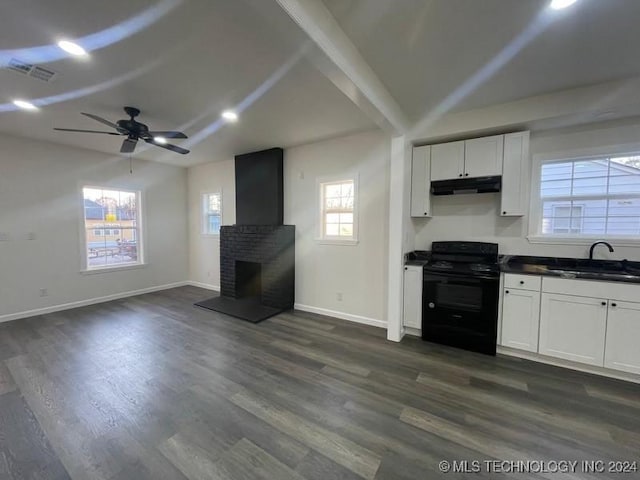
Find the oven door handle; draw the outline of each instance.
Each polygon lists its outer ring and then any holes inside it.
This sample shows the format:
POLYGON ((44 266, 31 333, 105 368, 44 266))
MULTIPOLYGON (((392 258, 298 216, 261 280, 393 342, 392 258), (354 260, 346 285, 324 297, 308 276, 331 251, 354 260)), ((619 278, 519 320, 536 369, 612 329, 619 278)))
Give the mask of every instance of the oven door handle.
POLYGON ((493 276, 479 275, 475 274, 472 276, 468 276, 457 274, 446 274, 434 273, 425 271, 423 275, 423 281, 432 280, 462 280, 470 284, 475 285, 481 282, 474 282, 473 280, 487 281, 492 281, 499 282, 499 276, 493 276))

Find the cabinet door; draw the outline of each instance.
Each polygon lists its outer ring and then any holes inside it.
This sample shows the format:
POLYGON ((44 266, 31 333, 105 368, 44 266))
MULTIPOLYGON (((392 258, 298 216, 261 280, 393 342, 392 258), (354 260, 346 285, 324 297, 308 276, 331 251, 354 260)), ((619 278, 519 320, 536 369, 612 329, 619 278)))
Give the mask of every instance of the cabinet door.
POLYGON ((603 299, 556 294, 543 293, 541 303, 539 353, 582 363, 604 367, 605 334, 607 319, 607 301, 603 299))
POLYGON ((523 216, 527 207, 526 202, 528 189, 526 183, 527 181, 525 173, 529 164, 529 132, 519 132, 504 136, 504 151, 501 194, 501 207, 500 212, 501 216, 523 216))
POLYGON ((430 176, 431 154, 431 146, 413 147, 411 179, 411 217, 427 217, 431 216, 430 207, 430 176))
POLYGON ((538 352, 538 343, 540 304, 540 293, 536 291, 521 290, 505 288, 503 297, 502 328, 501 345, 508 347, 534 352, 538 352))
POLYGON ((605 367, 633 373, 640 374, 640 347, 639 343, 640 335, 640 303, 619 302, 614 300, 609 302, 606 336, 605 359, 605 367))
POLYGON ((421 266, 405 266, 404 277, 404 302, 403 325, 410 328, 421 329, 422 323, 422 299, 423 269, 421 266))
POLYGON ((464 176, 470 178, 474 177, 497 176, 502 175, 503 161, 504 134, 495 136, 479 138, 465 141, 465 149, 464 176))
POLYGON ((465 147, 465 141, 460 141, 442 144, 433 145, 431 149, 431 181, 455 179, 463 176, 465 147))

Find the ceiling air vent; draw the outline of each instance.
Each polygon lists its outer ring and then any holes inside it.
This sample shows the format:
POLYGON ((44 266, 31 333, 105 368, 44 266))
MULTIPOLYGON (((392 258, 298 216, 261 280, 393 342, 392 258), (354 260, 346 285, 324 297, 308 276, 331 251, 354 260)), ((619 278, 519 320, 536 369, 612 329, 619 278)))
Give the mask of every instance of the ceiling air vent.
POLYGON ((7 64, 7 68, 14 71, 42 81, 49 82, 53 81, 57 74, 55 71, 39 66, 28 63, 12 57, 7 64))

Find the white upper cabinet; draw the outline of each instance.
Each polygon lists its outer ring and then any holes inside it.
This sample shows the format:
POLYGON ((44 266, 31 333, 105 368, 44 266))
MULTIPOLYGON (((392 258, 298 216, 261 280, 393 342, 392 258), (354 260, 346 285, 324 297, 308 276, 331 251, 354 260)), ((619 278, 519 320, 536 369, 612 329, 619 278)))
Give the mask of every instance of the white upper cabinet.
POLYGON ((624 371, 636 374, 640 374, 640 347, 638 344, 640 337, 640 303, 636 303, 615 301, 610 301, 608 311, 606 341, 605 358, 605 367, 624 371))
POLYGON ((499 135, 495 136, 478 138, 465 141, 464 166, 463 176, 468 178, 492 176, 498 176, 502 175, 503 165, 503 157, 504 135, 499 135))
POLYGON ((435 145, 431 146, 431 181, 446 180, 463 177, 464 173, 465 151, 465 142, 462 141, 448 143, 435 145))
POLYGON ((604 363, 605 339, 607 324, 607 303, 606 299, 582 297, 561 294, 543 293, 541 303, 539 353, 577 362, 603 367, 604 363))
POLYGON ((527 189, 525 171, 528 164, 530 135, 528 131, 504 135, 504 147, 501 194, 501 207, 500 212, 501 216, 521 216, 525 215, 527 195, 527 189))
POLYGON ((411 179, 411 217, 431 217, 430 200, 430 186, 431 164, 431 146, 413 147, 411 179))

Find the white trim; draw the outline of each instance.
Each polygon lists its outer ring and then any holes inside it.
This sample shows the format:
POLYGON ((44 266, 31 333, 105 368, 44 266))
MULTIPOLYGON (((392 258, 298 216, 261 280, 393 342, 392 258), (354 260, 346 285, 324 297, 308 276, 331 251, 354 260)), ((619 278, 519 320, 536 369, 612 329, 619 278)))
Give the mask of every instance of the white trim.
POLYGON ((318 307, 295 303, 294 305, 294 309, 317 314, 334 317, 340 319, 385 329, 387 328, 387 322, 385 321, 362 316, 318 307))
POLYGON ((219 284, 218 286, 201 282, 193 281, 188 281, 187 284, 191 286, 202 288, 218 292, 220 292, 220 288, 219 284))
POLYGON ((588 246, 593 244, 595 241, 604 240, 616 245, 613 246, 636 247, 640 247, 640 239, 621 237, 604 236, 582 237, 578 238, 566 237, 559 237, 532 235, 528 235, 527 239, 529 243, 534 244, 568 245, 576 245, 580 246, 584 245, 588 246))
POLYGON ((223 191, 221 187, 217 189, 204 191, 200 191, 200 235, 204 237, 213 237, 219 239, 221 233, 214 233, 208 232, 208 225, 206 221, 205 221, 209 214, 205 206, 205 196, 209 197, 207 196, 218 194, 220 198, 220 208, 219 212, 220 222, 220 228, 223 224, 223 191))
POLYGON ((132 263, 128 264, 115 264, 112 266, 97 267, 93 269, 87 270, 82 270, 78 273, 84 275, 103 274, 104 273, 132 270, 140 269, 148 267, 150 265, 147 263, 132 263))
POLYGON ((19 319, 42 315, 75 308, 97 304, 119 299, 160 291, 189 285, 188 280, 179 282, 119 293, 72 302, 45 307, 37 309, 13 313, 0 316, 0 323, 19 319))
POLYGON ((546 356, 532 352, 529 352, 497 345, 497 353, 504 355, 533 361, 574 370, 622 380, 640 384, 640 375, 631 374, 601 367, 591 366, 570 361, 546 356))
POLYGON ((359 172, 348 172, 343 175, 321 176, 316 178, 316 200, 317 204, 316 215, 316 236, 314 239, 316 243, 330 245, 357 245, 359 241, 359 172), (353 233, 352 237, 329 236, 324 236, 324 197, 323 184, 342 183, 353 181, 353 193, 354 201, 352 213, 353 217, 353 233))
MULTIPOLYGON (((541 235, 541 224, 543 212, 543 203, 546 199, 540 198, 542 166, 548 163, 558 163, 572 161, 600 159, 604 157, 610 158, 623 155, 637 155, 640 150, 640 144, 625 144, 623 145, 602 147, 578 150, 569 150, 555 153, 535 154, 531 163, 531 170, 529 216, 527 241, 532 244, 590 245, 597 240, 605 240, 620 246, 640 246, 640 239, 630 236, 624 237, 601 234, 591 236, 583 235, 579 237, 565 236, 541 235)), ((588 199, 590 197, 575 197, 569 196, 561 199, 555 197, 549 200, 567 201, 588 199)), ((604 198, 611 197, 630 197, 626 194, 597 195, 604 198)))
POLYGON ((420 338, 422 337, 422 333, 421 329, 417 329, 410 327, 406 327, 405 325, 404 330, 404 334, 407 335, 420 338))

